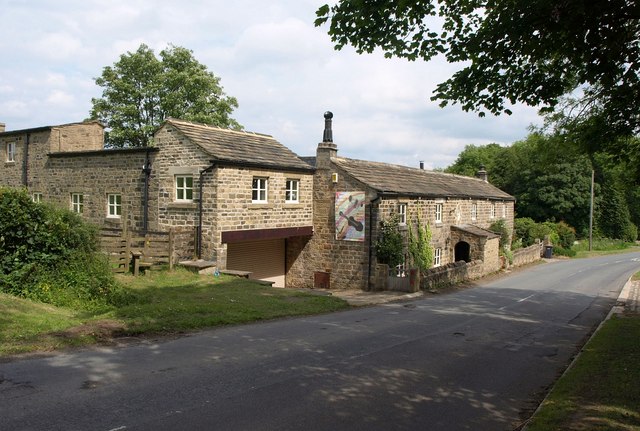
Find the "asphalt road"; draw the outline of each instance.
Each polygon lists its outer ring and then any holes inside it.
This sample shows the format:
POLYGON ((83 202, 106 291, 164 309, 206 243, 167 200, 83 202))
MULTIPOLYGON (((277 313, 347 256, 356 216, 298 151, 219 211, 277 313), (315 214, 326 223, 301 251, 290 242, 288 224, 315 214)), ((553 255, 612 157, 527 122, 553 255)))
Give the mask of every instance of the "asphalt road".
POLYGON ((210 330, 178 339, 150 341, 119 348, 99 348, 0 363, 0 430, 451 430, 515 430, 568 363, 578 347, 607 314, 629 276, 640 268, 640 252, 585 260, 560 261, 539 265, 469 289, 415 300, 324 315, 210 330))

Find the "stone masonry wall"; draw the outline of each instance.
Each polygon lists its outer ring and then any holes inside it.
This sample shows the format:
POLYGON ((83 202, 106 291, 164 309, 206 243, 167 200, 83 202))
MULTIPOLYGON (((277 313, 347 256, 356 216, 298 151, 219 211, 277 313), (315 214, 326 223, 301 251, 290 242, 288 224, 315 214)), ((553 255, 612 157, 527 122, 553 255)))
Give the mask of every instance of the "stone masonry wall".
MULTIPOLYGON (((138 150, 125 151, 120 150, 78 155, 68 155, 52 156, 45 164, 42 174, 33 180, 30 187, 32 192, 42 193, 43 201, 51 202, 66 208, 71 208, 71 194, 76 193, 83 195, 83 218, 96 225, 121 229, 125 227, 135 230, 141 229, 143 221, 143 205, 144 175, 141 168, 145 160, 145 152, 138 150), (120 194, 122 201, 122 217, 108 217, 108 194, 120 194)), ((151 180, 149 221, 156 220, 157 216, 154 212, 153 180, 151 180)), ((154 231, 158 228, 157 224, 150 222, 149 229, 154 231)))
MULTIPOLYGON (((233 166, 219 165, 203 176, 202 255, 203 259, 216 261, 219 268, 226 268, 226 245, 221 242, 222 232, 231 231, 310 226, 312 222, 313 206, 312 198, 313 176, 310 172, 287 172, 271 169, 258 169, 233 166), (252 204, 252 183, 254 177, 268 178, 268 204, 252 204), (299 179, 299 204, 285 204, 285 183, 287 179, 299 179)), ((155 145, 161 149, 161 155, 156 167, 159 183, 159 196, 158 203, 159 223, 161 227, 177 226, 182 227, 198 226, 199 173, 210 166, 211 157, 168 124, 158 131, 155 137, 155 145), (175 189, 175 175, 193 175, 194 198, 193 202, 176 202, 175 189)))
MULTIPOLYGON (((368 260, 370 228, 369 224, 371 207, 370 202, 375 196, 372 191, 361 183, 347 175, 329 161, 330 154, 324 153, 325 161, 319 160, 314 178, 314 212, 313 217, 314 235, 300 252, 297 259, 302 264, 293 268, 289 272, 292 282, 291 287, 314 287, 314 279, 315 273, 323 273, 328 277, 330 289, 366 289, 369 275, 368 260), (360 191, 365 192, 365 242, 337 240, 335 236, 335 193, 340 191, 360 191), (338 174, 338 182, 333 184, 331 176, 334 172, 338 174)), ((322 157, 319 150, 319 159, 322 157)))

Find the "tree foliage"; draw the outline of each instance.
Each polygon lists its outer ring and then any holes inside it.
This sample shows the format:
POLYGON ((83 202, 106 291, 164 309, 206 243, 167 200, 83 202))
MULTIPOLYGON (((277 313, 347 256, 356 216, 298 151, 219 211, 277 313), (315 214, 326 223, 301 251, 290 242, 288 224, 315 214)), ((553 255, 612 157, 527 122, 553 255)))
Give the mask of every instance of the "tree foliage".
POLYGON ((441 54, 451 63, 460 63, 462 68, 437 87, 432 98, 440 101, 441 107, 450 103, 460 104, 463 110, 495 114, 510 113, 509 104, 523 103, 550 111, 557 106, 562 96, 580 90, 581 96, 568 112, 575 114, 584 113, 606 126, 611 136, 629 136, 640 131, 640 72, 640 10, 635 0, 567 0, 561 1, 535 0, 366 0, 359 1, 341 0, 333 6, 325 5, 318 9, 316 25, 329 24, 329 33, 338 50, 350 44, 360 53, 381 49, 385 56, 427 61, 441 54))
POLYGON ((101 76, 95 79, 96 84, 103 88, 102 98, 92 98, 91 118, 100 120, 107 125, 107 145, 113 147, 142 147, 147 146, 154 132, 166 118, 171 117, 226 128, 238 129, 242 127, 230 116, 239 103, 235 98, 226 96, 220 84, 220 79, 194 58, 192 51, 185 48, 172 46, 160 52, 160 58, 146 45, 142 44, 135 52, 127 52, 112 66, 104 67, 101 76))

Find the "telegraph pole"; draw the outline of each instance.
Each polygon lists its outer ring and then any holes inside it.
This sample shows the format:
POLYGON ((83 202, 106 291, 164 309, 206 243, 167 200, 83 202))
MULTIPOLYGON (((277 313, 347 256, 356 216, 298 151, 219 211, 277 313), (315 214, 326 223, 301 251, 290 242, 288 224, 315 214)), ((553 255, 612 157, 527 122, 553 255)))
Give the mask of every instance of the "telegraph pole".
POLYGON ((592 168, 591 182, 591 186, 590 207, 589 230, 589 251, 592 251, 592 242, 593 220, 594 198, 594 172, 595 172, 592 168))

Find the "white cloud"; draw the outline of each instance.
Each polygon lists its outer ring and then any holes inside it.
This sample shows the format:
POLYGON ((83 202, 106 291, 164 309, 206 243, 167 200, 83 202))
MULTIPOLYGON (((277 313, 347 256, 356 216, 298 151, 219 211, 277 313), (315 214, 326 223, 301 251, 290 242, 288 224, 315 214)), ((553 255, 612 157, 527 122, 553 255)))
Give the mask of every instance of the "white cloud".
POLYGON ((29 2, 10 2, 3 10, 3 25, 0 29, 0 45, 5 61, 0 71, 0 121, 5 122, 9 130, 78 121, 88 117, 92 98, 102 93, 92 80, 127 51, 134 51, 144 42, 158 53, 170 43, 193 50, 195 57, 219 77, 227 94, 238 98, 240 106, 233 116, 249 130, 270 134, 300 155, 314 154, 324 126, 323 111, 334 111, 334 137, 342 156, 400 163, 415 166, 423 159, 427 167, 443 167, 452 163, 466 144, 509 143, 526 136, 528 124, 539 122, 534 109, 516 106, 513 117, 478 118, 476 114, 462 112, 458 106, 441 109, 429 99, 436 84, 447 78, 457 68, 439 59, 426 63, 384 59, 382 54, 357 55, 351 47, 335 52, 326 27, 316 28, 313 23, 319 3, 315 0, 233 1, 193 0, 185 4, 169 0, 34 0, 29 2), (29 31, 24 31, 22 24, 29 21, 29 31))

